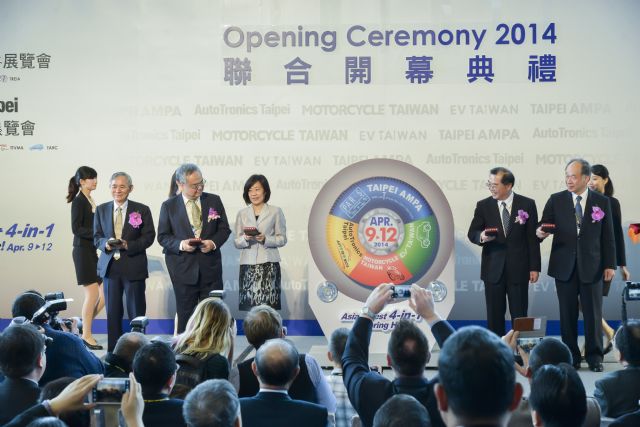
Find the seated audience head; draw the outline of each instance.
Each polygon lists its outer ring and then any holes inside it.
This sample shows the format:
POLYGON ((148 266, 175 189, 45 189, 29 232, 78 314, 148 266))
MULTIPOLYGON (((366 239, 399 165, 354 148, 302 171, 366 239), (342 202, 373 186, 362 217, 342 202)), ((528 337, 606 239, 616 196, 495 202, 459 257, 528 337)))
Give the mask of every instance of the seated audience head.
POLYGON ((265 386, 280 389, 287 389, 291 384, 299 372, 299 354, 293 345, 285 339, 272 339, 263 344, 256 352, 255 360, 252 363, 252 368, 254 373, 258 379, 261 387, 265 386))
POLYGON ((112 353, 120 358, 126 363, 128 368, 127 373, 131 371, 134 358, 137 351, 144 346, 150 343, 150 341, 146 335, 138 332, 129 332, 122 335, 117 342, 112 353))
POLYGON ((441 416, 447 425, 470 424, 481 422, 499 424, 505 423, 510 413, 518 407, 522 394, 522 386, 515 380, 514 359, 513 352, 498 336, 483 328, 472 326, 463 328, 448 338, 441 350, 439 360, 439 373, 440 383, 436 385, 435 391, 441 416))
POLYGON ((233 386, 226 380, 216 379, 214 380, 208 380, 195 387, 186 397, 183 408, 183 416, 188 427, 241 427, 241 416, 239 399, 233 386))
POLYGON ((0 370, 6 377, 14 379, 24 378, 28 378, 38 381, 42 376, 46 367, 45 342, 45 338, 36 328, 29 324, 7 327, 0 336, 0 370))
POLYGON ((38 291, 30 290, 19 295, 14 301, 12 307, 12 317, 24 316, 27 320, 31 320, 33 316, 46 302, 43 297, 38 291))
POLYGON ((532 417, 536 426, 553 427, 579 427, 583 425, 587 412, 586 394, 582 381, 573 367, 566 363, 561 363, 557 366, 551 365, 542 366, 533 376, 529 400, 532 410, 532 417))
POLYGON ((334 330, 330 338, 329 343, 328 359, 336 366, 341 368, 341 362, 342 356, 344 352, 349 333, 349 329, 345 328, 339 328, 334 330))
MULTIPOLYGON (((69 385, 77 379, 70 377, 62 377, 46 384, 42 389, 40 396, 40 401, 50 400, 56 397, 69 385)), ((74 411, 65 412, 59 413, 59 419, 63 421, 69 427, 90 427, 90 415, 89 411, 82 409, 74 411)))
POLYGON ((558 365, 562 363, 572 364, 573 362, 571 353, 567 345, 557 339, 549 337, 546 337, 539 342, 531 351, 529 358, 529 362, 527 372, 527 376, 530 380, 540 368, 545 365, 558 365))
POLYGON ((177 366, 175 356, 172 350, 167 344, 160 342, 153 342, 144 346, 136 353, 133 363, 133 372, 137 381, 141 384, 143 396, 155 395, 163 393, 169 394, 174 385, 177 366))
POLYGON ((51 416, 49 417, 37 418, 28 424, 27 427, 68 427, 66 423, 60 419, 51 416))
POLYGON ((390 398, 376 411, 373 422, 373 427, 430 427, 431 423, 429 415, 424 405, 412 396, 405 394, 397 394, 390 398))
POLYGON ((640 320, 632 319, 625 324, 622 324, 615 335, 615 345, 620 354, 620 361, 628 364, 632 366, 640 366, 640 320))
POLYGON ((179 336, 175 348, 177 353, 205 357, 211 354, 224 353, 230 348, 232 341, 232 316, 227 306, 221 299, 215 298, 206 298, 199 303, 187 323, 185 332, 179 336))
POLYGON ((282 319, 279 313, 271 307, 266 305, 259 305, 251 309, 248 313, 243 322, 243 329, 248 342, 257 349, 267 340, 284 337, 282 319))
POLYGON ((415 323, 407 320, 400 320, 392 332, 388 343, 387 354, 387 358, 390 365, 399 376, 422 376, 426 365, 430 359, 430 355, 428 341, 424 333, 419 329, 415 323))

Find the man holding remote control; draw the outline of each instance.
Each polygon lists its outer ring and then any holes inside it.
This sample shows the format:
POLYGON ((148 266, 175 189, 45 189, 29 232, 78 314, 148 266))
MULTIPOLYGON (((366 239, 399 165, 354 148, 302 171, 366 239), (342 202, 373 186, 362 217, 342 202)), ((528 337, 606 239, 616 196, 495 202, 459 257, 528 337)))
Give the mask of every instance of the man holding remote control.
POLYGON ((499 336, 505 335, 505 323, 506 301, 508 301, 511 319, 527 316, 528 304, 528 284, 537 282, 541 265, 539 242, 535 234, 538 217, 536 205, 534 200, 513 192, 515 177, 511 171, 502 167, 497 167, 490 170, 489 180, 486 185, 492 195, 478 202, 468 232, 468 238, 472 243, 482 246, 481 271, 481 279, 484 281, 488 328, 499 336))
POLYGON ((94 244, 101 252, 97 265, 98 275, 104 278, 107 312, 108 352, 113 351, 118 339, 123 333, 122 327, 123 309, 123 291, 126 296, 128 318, 132 319, 146 314, 145 281, 148 276, 146 249, 152 245, 156 234, 150 209, 146 205, 127 199, 133 189, 132 178, 126 172, 115 172, 110 179, 110 190, 114 200, 97 206, 94 218, 94 244))
POLYGON ((223 290, 221 253, 220 249, 231 233, 223 204, 218 195, 203 192, 206 183, 198 166, 194 164, 183 164, 176 171, 176 180, 181 193, 166 200, 161 207, 158 231, 158 241, 162 247, 175 294, 178 319, 177 332, 182 333, 185 329, 188 320, 200 300, 208 297, 210 290, 223 290))

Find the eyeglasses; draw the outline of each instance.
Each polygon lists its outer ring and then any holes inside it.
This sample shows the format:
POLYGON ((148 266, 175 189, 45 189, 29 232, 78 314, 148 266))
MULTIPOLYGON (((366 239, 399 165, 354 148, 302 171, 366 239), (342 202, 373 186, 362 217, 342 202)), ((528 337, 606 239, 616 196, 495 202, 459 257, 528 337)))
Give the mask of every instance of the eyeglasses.
POLYGON ((493 190, 497 188, 500 183, 496 184, 489 181, 488 180, 485 184, 485 185, 488 189, 493 190))
POLYGON ((206 180, 202 180, 200 183, 194 184, 184 184, 186 185, 190 188, 194 190, 204 189, 204 186, 205 188, 207 182, 206 180))

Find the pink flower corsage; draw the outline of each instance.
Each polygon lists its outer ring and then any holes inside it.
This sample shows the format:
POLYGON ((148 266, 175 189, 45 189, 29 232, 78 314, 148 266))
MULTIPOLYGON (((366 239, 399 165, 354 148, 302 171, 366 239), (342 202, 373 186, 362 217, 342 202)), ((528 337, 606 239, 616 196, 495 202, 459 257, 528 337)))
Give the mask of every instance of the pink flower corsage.
POLYGON ((600 208, 596 206, 595 205, 592 209, 591 217, 593 223, 598 222, 599 222, 603 219, 605 215, 604 211, 600 208))
POLYGON ((220 218, 220 216, 218 212, 213 208, 209 208, 208 217, 208 222, 210 222, 212 220, 216 220, 220 218))
POLYGON ((129 216, 129 223, 132 227, 137 229, 142 224, 142 220, 141 215, 139 212, 132 212, 129 216))
POLYGON ((517 211, 517 217, 515 218, 515 222, 522 225, 526 224, 527 221, 529 217, 529 214, 525 211, 521 209, 517 211))

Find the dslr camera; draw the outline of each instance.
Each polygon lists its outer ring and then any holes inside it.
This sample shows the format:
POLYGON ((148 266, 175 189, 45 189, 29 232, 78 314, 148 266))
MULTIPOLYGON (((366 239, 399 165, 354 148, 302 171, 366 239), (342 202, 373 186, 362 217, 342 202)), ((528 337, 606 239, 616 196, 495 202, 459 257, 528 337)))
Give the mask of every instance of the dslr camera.
MULTIPOLYGON (((44 297, 45 303, 39 310, 35 312, 31 320, 32 323, 39 325, 49 324, 53 329, 76 333, 73 330, 73 318, 61 318, 58 316, 60 312, 67 309, 67 302, 73 301, 73 299, 66 299, 62 291, 47 293, 44 297)), ((82 330, 82 323, 79 318, 75 318, 78 326, 79 332, 82 330)))

